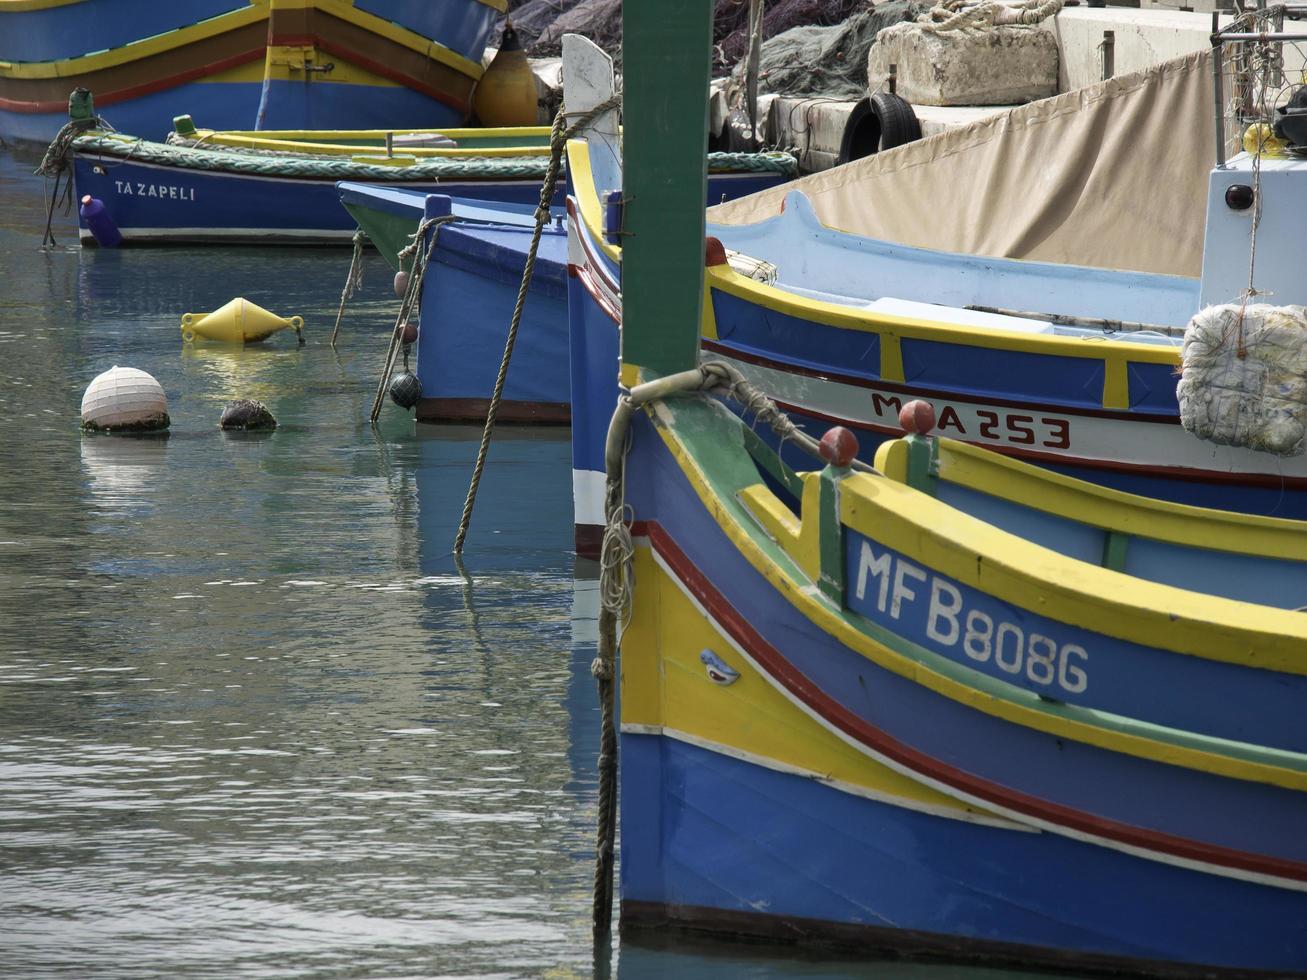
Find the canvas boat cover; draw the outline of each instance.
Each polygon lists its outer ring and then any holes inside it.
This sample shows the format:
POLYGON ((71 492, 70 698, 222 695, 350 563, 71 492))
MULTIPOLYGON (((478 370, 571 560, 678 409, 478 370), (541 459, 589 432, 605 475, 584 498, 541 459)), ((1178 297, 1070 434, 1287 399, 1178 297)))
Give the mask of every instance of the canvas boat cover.
POLYGON ((1037 102, 708 210, 708 220, 725 224, 753 223, 779 213, 785 195, 796 189, 805 192, 823 224, 852 234, 949 252, 1198 277, 1201 271, 1208 177, 1215 160, 1211 52, 1203 51, 1037 102))

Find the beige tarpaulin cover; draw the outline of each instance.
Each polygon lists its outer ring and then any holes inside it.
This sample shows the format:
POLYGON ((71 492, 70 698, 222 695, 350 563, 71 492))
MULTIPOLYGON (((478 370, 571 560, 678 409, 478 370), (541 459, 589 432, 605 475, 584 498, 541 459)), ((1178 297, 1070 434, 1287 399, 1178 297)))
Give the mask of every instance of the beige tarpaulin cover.
POLYGON ((1028 105, 708 210, 709 221, 728 224, 754 222, 778 213, 784 196, 796 188, 806 193, 824 225, 860 235, 944 251, 1198 277, 1201 269, 1208 176, 1214 161, 1214 126, 1210 51, 1204 51, 1028 105))

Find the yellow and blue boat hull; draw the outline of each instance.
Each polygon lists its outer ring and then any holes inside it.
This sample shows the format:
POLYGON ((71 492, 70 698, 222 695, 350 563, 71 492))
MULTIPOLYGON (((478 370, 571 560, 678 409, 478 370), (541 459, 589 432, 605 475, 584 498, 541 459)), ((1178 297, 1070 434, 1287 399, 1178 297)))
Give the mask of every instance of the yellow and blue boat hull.
POLYGON ((1307 667, 1307 629, 1282 609, 1259 607, 1259 625, 1241 623, 1247 604, 1211 598, 1209 614, 1185 605, 1185 592, 1093 568, 1077 583, 1064 556, 1015 548, 1021 558, 1039 557, 1023 607, 1005 599, 1004 577, 1020 576, 996 557, 1011 538, 900 482, 865 477, 764 478, 745 448, 744 428, 718 405, 683 400, 637 422, 626 471, 636 537, 635 602, 621 651, 622 911, 625 925, 665 924, 776 939, 806 938, 1047 966, 1110 966, 1147 973, 1292 974, 1307 965, 1307 849, 1299 831, 1307 815, 1307 757, 1299 749, 1305 728, 1286 705, 1259 711, 1260 699, 1278 685, 1300 690, 1307 667), (1049 687, 984 672, 976 661, 937 652, 907 611, 937 601, 935 632, 947 635, 940 608, 969 621, 930 576, 967 565, 977 571, 976 592, 1005 600, 999 623, 1056 640, 1049 687), (1183 728, 1184 685, 1206 685, 1217 700, 1236 677, 1247 700, 1206 731, 1183 728), (1162 662, 1151 677, 1112 674, 1105 647, 1125 640, 1153 646, 1162 662), (1086 584, 1107 586, 1096 620, 1077 623, 1076 603, 1065 595, 1086 584), (857 596, 876 596, 885 579, 890 617, 866 616, 857 596), (882 559, 883 533, 901 556, 862 572, 864 542, 882 559), (1072 629, 1092 629, 1085 656, 1064 656, 1072 629), (1121 702, 1132 685, 1152 695, 1152 704, 1121 702), (1233 641, 1204 650, 1192 637, 1207 633, 1233 641), (1222 725, 1240 725, 1247 741, 1212 732, 1222 725), (1160 595, 1174 609, 1149 606, 1160 595))
POLYGON ((444 127, 460 125, 471 113, 471 91, 482 73, 480 59, 493 24, 505 8, 504 0, 446 0, 438 4, 417 4, 401 0, 189 0, 167 5, 135 0, 3 0, 0 9, 0 137, 48 142, 64 122, 69 91, 80 86, 93 92, 98 110, 117 130, 162 140, 174 116, 189 113, 218 129, 348 129, 384 127, 444 127))

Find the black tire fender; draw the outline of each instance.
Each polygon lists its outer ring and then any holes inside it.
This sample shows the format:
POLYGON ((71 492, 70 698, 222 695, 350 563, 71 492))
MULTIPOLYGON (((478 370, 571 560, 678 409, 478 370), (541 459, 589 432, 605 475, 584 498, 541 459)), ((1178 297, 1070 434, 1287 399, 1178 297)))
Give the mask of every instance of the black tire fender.
POLYGON ((920 124, 910 104, 899 96, 886 92, 877 92, 855 104, 843 131, 837 166, 922 138, 920 124))

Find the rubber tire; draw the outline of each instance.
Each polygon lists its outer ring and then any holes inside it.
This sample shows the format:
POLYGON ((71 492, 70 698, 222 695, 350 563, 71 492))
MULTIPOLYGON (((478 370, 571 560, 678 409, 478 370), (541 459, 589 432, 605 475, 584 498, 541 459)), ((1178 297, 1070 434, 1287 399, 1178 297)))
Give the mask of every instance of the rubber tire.
POLYGON ((885 92, 879 92, 856 103, 846 123, 836 163, 842 165, 921 138, 920 125, 909 103, 896 95, 885 92))
POLYGON ((872 111, 879 120, 881 129, 880 150, 886 150, 921 139, 922 135, 920 124, 910 104, 899 96, 886 92, 877 92, 870 97, 872 111))

